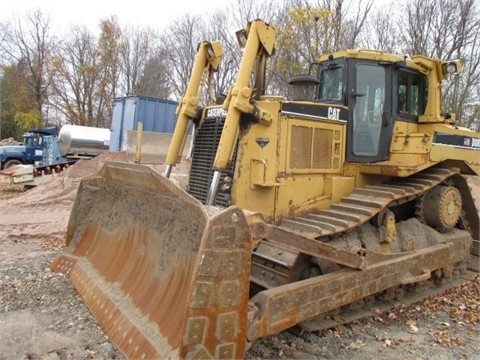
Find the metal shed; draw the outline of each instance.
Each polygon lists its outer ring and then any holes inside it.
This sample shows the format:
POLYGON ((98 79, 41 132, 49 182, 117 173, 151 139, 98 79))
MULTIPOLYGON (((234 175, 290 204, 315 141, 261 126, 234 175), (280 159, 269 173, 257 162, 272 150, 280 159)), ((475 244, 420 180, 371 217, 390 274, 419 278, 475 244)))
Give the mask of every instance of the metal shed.
POLYGON ((127 150, 127 133, 130 131, 136 131, 138 122, 143 122, 143 131, 156 133, 173 134, 177 118, 175 113, 178 103, 174 101, 150 97, 138 96, 127 96, 123 97, 115 98, 113 102, 113 112, 111 130, 110 146, 109 151, 118 151, 127 150))

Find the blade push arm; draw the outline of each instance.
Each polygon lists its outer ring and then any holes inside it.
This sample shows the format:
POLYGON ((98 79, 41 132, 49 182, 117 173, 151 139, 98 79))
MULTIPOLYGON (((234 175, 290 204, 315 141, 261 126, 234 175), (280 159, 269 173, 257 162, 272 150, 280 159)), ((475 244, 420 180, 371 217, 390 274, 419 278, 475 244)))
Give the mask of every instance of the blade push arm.
POLYGON ((189 120, 195 117, 199 100, 198 92, 201 86, 203 77, 205 72, 211 73, 218 70, 221 58, 223 55, 223 49, 219 41, 211 42, 204 41, 199 44, 196 58, 192 70, 189 82, 186 91, 179 104, 176 110, 176 114, 178 118, 166 159, 166 164, 165 177, 169 177, 173 165, 179 162, 187 134, 187 128, 189 120))
POLYGON ((252 74, 264 74, 264 69, 259 69, 260 66, 265 67, 265 59, 273 54, 276 35, 276 30, 266 23, 260 20, 256 20, 249 23, 246 28, 237 32, 237 37, 240 47, 244 48, 244 53, 240 65, 235 84, 229 91, 225 100, 223 106, 227 111, 227 115, 220 139, 213 166, 215 170, 209 192, 207 204, 212 205, 214 202, 220 177, 220 171, 225 169, 231 156, 238 134, 240 117, 242 113, 254 113, 258 110, 251 102, 255 89, 250 85, 250 81, 252 74))

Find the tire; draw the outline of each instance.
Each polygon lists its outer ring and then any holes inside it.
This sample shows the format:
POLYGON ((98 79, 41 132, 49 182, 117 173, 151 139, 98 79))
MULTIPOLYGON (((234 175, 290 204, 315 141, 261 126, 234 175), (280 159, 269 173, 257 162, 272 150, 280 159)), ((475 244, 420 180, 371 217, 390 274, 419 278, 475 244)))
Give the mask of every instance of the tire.
POLYGON ((6 161, 4 165, 3 169, 6 169, 10 167, 15 165, 19 165, 23 163, 22 162, 16 159, 12 159, 7 161, 6 161))

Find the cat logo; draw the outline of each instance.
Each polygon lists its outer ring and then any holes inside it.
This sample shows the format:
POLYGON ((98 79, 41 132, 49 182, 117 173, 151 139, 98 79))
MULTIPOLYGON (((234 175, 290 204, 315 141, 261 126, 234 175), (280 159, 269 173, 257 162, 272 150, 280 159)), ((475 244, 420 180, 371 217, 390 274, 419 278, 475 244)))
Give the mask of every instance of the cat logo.
POLYGON ((341 110, 336 108, 330 107, 329 107, 327 116, 328 120, 339 120, 340 111, 341 110))

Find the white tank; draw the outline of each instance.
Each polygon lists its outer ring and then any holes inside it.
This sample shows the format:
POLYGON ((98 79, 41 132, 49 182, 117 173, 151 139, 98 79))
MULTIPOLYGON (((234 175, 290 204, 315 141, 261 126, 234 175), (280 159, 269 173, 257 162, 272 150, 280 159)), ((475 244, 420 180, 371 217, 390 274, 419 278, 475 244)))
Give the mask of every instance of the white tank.
POLYGON ((95 156, 103 152, 108 151, 110 140, 110 129, 72 125, 68 124, 61 127, 59 134, 59 151, 62 156, 66 156, 69 154, 95 156))

